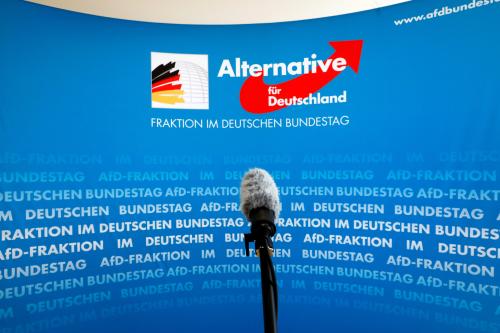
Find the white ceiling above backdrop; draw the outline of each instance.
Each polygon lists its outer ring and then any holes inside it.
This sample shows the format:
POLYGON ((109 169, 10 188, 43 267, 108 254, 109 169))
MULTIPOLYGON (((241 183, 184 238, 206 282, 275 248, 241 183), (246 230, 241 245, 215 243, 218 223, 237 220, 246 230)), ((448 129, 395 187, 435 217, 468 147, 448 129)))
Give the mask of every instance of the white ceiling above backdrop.
POLYGON ((333 16, 373 9, 405 2, 410 0, 315 0, 311 1, 297 0, 249 0, 245 1, 231 0, 26 0, 26 1, 45 5, 67 10, 106 17, 148 22, 188 24, 240 24, 263 23, 292 21, 333 16))

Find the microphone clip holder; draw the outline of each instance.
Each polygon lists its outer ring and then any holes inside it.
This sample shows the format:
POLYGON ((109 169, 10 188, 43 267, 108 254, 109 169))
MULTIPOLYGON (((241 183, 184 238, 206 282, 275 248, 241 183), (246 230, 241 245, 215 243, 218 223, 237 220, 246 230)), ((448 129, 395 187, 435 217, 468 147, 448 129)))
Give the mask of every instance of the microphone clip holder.
POLYGON ((249 243, 255 242, 255 249, 257 256, 260 256, 260 251, 264 250, 268 252, 269 256, 273 256, 274 250, 272 239, 276 232, 276 227, 274 223, 275 215, 274 211, 264 208, 250 210, 249 219, 251 223, 251 228, 250 233, 244 234, 246 256, 250 256, 249 243))

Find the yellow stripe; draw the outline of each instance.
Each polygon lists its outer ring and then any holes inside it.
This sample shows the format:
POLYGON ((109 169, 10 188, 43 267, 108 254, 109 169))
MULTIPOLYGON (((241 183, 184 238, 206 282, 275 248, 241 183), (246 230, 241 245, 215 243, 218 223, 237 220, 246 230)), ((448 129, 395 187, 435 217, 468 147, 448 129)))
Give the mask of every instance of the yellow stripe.
POLYGON ((153 93, 152 96, 152 100, 156 102, 168 104, 183 103, 184 103, 184 99, 181 97, 184 93, 184 91, 180 90, 170 90, 172 91, 157 92, 153 93))
POLYGON ((184 93, 184 91, 182 90, 166 90, 162 91, 154 92, 153 95, 183 95, 184 93))

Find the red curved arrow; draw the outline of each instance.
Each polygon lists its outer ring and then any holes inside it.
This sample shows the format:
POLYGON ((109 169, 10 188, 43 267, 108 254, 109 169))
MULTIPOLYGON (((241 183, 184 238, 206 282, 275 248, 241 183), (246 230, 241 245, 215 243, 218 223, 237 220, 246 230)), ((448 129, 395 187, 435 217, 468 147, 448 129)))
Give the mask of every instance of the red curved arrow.
MULTIPOLYGON (((308 73, 287 81, 277 84, 267 85, 264 81, 262 72, 257 76, 252 76, 246 79, 242 86, 240 93, 240 101, 243 108, 250 113, 259 114, 263 114, 275 111, 287 106, 285 105, 275 105, 269 106, 268 100, 269 96, 275 96, 279 98, 305 98, 311 93, 316 92, 342 72, 335 71, 330 65, 327 71, 322 72, 318 65, 316 73, 308 73), (272 86, 282 89, 278 95, 271 95, 268 88, 272 86)), ((336 58, 345 58, 347 66, 358 72, 363 40, 352 40, 350 41, 343 41, 329 42, 336 51, 327 59, 332 59, 332 63, 336 58)))

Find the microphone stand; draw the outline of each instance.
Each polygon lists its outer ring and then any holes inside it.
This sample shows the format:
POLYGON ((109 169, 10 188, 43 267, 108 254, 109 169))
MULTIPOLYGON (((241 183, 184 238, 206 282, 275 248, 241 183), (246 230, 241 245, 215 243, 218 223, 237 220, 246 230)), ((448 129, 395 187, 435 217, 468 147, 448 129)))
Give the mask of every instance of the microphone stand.
POLYGON ((258 208, 250 211, 249 215, 249 219, 251 223, 251 232, 245 235, 245 242, 246 256, 250 256, 249 245, 250 242, 255 242, 255 250, 260 259, 261 280, 264 326, 264 333, 277 333, 277 315, 278 311, 277 288, 277 283, 271 257, 273 254, 273 245, 271 237, 276 233, 276 227, 274 223, 275 215, 273 211, 266 208, 258 208))

